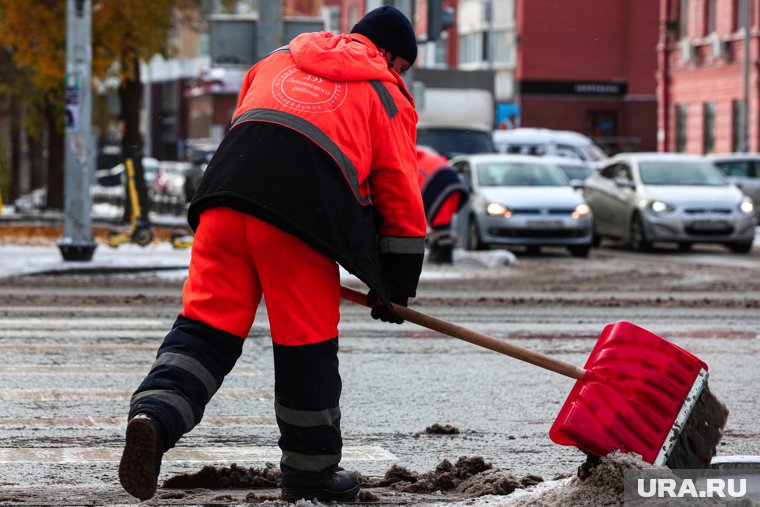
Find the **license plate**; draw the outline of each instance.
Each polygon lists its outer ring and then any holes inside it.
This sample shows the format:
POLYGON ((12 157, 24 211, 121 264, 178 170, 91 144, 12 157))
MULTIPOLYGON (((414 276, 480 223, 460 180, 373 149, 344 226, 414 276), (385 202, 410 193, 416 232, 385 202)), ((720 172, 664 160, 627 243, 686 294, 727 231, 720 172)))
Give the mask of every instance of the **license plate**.
POLYGON ((691 223, 692 229, 696 231, 721 231, 729 229, 729 225, 724 221, 714 220, 716 221, 708 220, 699 220, 691 223))
POLYGON ((556 229, 563 228, 563 221, 551 221, 548 220, 544 221, 526 221, 526 228, 539 229, 556 229))

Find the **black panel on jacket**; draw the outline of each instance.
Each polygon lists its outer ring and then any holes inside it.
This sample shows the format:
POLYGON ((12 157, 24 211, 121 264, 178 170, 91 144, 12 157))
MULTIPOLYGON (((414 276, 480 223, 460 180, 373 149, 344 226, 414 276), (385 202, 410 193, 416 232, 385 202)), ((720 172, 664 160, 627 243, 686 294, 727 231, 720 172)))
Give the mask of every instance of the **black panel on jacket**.
POLYGON ((197 228, 200 215, 205 209, 224 206, 258 217, 301 239, 321 253, 335 260, 377 292, 389 304, 389 292, 385 282, 377 248, 376 218, 373 206, 362 206, 356 199, 340 168, 328 154, 302 134, 287 127, 272 123, 253 121, 237 125, 228 132, 205 172, 188 211, 188 220, 193 229, 197 228))

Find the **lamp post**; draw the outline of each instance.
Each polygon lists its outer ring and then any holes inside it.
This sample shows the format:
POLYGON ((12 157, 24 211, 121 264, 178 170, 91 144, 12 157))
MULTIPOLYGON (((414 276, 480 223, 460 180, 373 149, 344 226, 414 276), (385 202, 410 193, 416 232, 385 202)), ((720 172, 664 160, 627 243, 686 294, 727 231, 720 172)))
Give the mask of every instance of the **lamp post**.
POLYGON ((90 261, 96 246, 92 236, 90 210, 91 205, 89 189, 92 172, 91 117, 92 100, 91 93, 91 0, 67 0, 66 72, 65 77, 65 126, 64 207, 64 233, 58 243, 59 249, 65 261, 90 261))

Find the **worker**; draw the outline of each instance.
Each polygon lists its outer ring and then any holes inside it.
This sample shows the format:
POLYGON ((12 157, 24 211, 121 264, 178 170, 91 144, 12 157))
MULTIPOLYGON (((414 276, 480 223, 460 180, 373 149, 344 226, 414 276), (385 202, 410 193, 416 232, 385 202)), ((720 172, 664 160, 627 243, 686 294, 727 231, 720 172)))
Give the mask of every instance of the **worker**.
POLYGON ((453 249, 457 241, 457 235, 453 228, 453 218, 469 197, 469 190, 448 164, 448 160, 431 149, 417 145, 416 152, 418 168, 418 179, 421 189, 428 227, 427 241, 428 253, 428 261, 432 263, 453 264, 453 249))
POLYGON ((341 380, 338 368, 338 331, 340 292, 340 265, 368 285, 371 317, 387 322, 402 323, 390 304, 406 305, 415 295, 423 260, 426 226, 414 152, 417 116, 412 98, 400 75, 416 61, 417 44, 411 23, 396 7, 384 6, 368 12, 347 34, 303 33, 255 64, 244 77, 231 125, 208 166, 188 210, 188 220, 195 233, 188 276, 182 291, 183 309, 158 350, 153 366, 131 399, 124 449, 119 468, 120 484, 132 495, 144 501, 155 494, 163 453, 200 422, 206 406, 239 357, 263 294, 270 324, 274 359, 274 409, 280 432, 282 498, 291 502, 301 498, 342 501, 354 499, 360 490, 357 475, 340 467, 342 445, 340 408, 341 380))

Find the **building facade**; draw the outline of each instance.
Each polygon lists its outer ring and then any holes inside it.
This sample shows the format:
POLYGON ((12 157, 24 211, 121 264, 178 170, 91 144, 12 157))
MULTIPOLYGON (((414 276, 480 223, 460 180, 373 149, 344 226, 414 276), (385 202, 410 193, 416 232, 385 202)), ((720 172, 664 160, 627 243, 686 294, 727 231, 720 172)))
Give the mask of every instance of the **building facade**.
POLYGON ((515 72, 516 101, 520 104, 520 126, 571 130, 587 134, 609 152, 628 151, 654 151, 657 146, 657 100, 656 93, 658 0, 585 0, 581 3, 556 0, 516 0, 517 58, 515 72))
POLYGON ((682 152, 701 154, 760 150, 758 67, 758 44, 760 40, 760 0, 661 0, 659 20, 658 68, 658 150, 663 151, 682 152))
MULTIPOLYGON (((492 75, 492 82, 485 87, 495 96, 494 128, 537 127, 573 130, 590 135, 609 151, 654 150, 658 147, 657 92, 660 0, 585 0, 579 3, 560 0, 443 0, 442 5, 454 11, 454 25, 433 41, 428 40, 427 26, 428 0, 288 0, 283 3, 284 16, 308 16, 322 19, 326 30, 346 33, 368 11, 381 5, 393 4, 413 18, 420 45, 418 63, 410 74, 410 80, 435 79, 439 74, 421 70, 469 72, 476 71, 492 75)), ((237 92, 233 68, 215 69, 213 58, 211 68, 185 90, 189 138, 218 138, 237 92)), ((431 87, 452 85, 428 81, 423 85, 431 87)))

